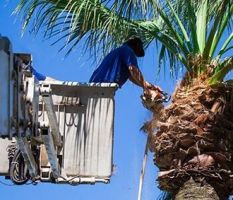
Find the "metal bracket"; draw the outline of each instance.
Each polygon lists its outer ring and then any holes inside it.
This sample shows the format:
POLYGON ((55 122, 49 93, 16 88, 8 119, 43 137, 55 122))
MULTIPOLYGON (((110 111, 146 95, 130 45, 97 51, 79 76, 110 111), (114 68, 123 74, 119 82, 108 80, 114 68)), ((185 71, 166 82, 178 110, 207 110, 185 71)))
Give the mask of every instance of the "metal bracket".
POLYGON ((40 87, 40 90, 43 100, 45 104, 45 106, 47 113, 50 126, 52 135, 53 136, 55 145, 59 146, 60 147, 62 146, 62 142, 61 135, 60 133, 58 124, 56 115, 53 108, 53 103, 51 95, 51 89, 50 85, 44 84, 40 87))
POLYGON ((27 140, 25 137, 16 137, 16 140, 19 148, 21 152, 25 162, 29 170, 30 175, 33 179, 34 178, 37 176, 38 169, 37 171, 38 168, 34 158, 31 150, 27 140))
POLYGON ((58 162, 56 151, 54 145, 53 138, 49 130, 49 127, 45 127, 45 126, 41 129, 42 133, 41 136, 45 146, 47 152, 48 158, 48 159, 50 163, 54 178, 56 178, 60 177, 60 168, 58 162))

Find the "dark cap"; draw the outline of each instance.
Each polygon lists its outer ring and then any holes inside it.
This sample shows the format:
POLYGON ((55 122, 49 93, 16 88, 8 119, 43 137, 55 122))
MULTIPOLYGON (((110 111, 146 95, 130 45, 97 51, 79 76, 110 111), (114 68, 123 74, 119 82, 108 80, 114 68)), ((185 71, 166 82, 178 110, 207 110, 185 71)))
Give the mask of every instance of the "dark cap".
POLYGON ((134 37, 125 42, 125 44, 126 44, 133 49, 135 54, 136 54, 137 57, 143 57, 145 54, 143 47, 143 43, 141 39, 137 37, 134 37))

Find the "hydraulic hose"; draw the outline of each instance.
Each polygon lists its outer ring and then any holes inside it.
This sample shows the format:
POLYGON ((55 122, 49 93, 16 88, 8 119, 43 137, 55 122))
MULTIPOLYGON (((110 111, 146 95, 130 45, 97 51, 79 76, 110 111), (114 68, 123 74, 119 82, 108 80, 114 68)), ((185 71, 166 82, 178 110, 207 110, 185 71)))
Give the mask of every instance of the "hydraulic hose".
POLYGON ((14 155, 14 156, 10 165, 10 171, 9 169, 10 178, 14 184, 20 185, 24 184, 29 180, 29 176, 28 169, 25 163, 22 155, 20 151, 21 150, 17 150, 14 155))

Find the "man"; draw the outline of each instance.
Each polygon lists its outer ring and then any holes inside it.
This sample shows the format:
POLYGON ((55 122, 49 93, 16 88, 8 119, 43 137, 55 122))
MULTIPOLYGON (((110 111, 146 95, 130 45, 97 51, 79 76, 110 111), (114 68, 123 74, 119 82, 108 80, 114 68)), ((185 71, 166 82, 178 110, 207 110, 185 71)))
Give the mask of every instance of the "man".
POLYGON ((161 93, 161 89, 144 80, 144 78, 138 66, 136 57, 142 57, 145 55, 142 42, 140 38, 131 38, 121 46, 111 51, 104 59, 98 68, 95 70, 90 79, 90 82, 98 82, 117 83, 121 87, 128 79, 138 86, 143 87, 144 91, 155 90, 161 93))
POLYGON ((34 69, 30 63, 29 64, 25 64, 24 62, 23 69, 32 73, 38 81, 44 81, 46 78, 47 77, 42 74, 38 72, 34 69))
POLYGON ((47 77, 42 74, 38 72, 32 67, 31 70, 33 74, 36 78, 36 79, 40 81, 44 81, 46 78, 47 77))

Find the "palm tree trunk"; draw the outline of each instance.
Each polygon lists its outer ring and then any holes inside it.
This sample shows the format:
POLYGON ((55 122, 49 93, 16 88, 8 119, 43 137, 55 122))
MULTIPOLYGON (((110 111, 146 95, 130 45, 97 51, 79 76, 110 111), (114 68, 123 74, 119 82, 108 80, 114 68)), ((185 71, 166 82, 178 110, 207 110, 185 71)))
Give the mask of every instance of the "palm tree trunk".
POLYGON ((205 182, 204 184, 202 183, 195 182, 193 179, 187 180, 178 192, 175 197, 175 200, 182 200, 186 199, 191 200, 220 200, 220 198, 212 186, 205 182))
POLYGON ((154 157, 154 161, 160 170, 158 181, 160 189, 170 192, 173 197, 176 196, 175 200, 206 200, 217 199, 226 200, 228 196, 232 194, 233 188, 232 176, 233 168, 232 160, 233 154, 233 107, 232 100, 233 88, 225 86, 211 87, 201 82, 194 82, 187 87, 183 86, 177 88, 173 96, 171 104, 164 108, 161 105, 158 110, 158 103, 150 108, 154 114, 154 119, 145 125, 145 130, 148 130, 149 136, 149 146, 151 151, 155 152, 154 157), (189 180, 192 176, 193 180, 189 180))

